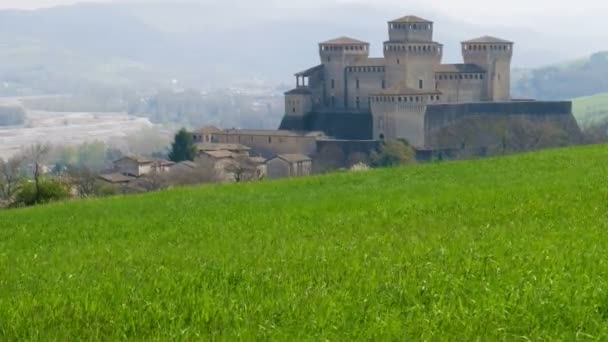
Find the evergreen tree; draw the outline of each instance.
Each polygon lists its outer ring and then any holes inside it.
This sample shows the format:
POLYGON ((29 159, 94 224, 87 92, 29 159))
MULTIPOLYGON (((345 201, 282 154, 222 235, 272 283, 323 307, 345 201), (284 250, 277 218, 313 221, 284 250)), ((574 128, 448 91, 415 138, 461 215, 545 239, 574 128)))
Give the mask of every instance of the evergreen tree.
POLYGON ((174 162, 190 161, 194 160, 196 154, 196 150, 194 144, 192 135, 182 128, 175 136, 175 140, 172 144, 172 148, 169 154, 170 160, 174 162))

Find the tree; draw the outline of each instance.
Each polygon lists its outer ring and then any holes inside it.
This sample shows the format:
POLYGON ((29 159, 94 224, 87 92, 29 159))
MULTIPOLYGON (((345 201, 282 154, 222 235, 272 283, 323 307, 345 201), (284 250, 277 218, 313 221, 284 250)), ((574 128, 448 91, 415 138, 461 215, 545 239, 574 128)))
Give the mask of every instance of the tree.
POLYGON ((175 135, 175 139, 172 145, 171 151, 169 154, 169 159, 174 162, 178 163, 184 161, 193 161, 196 155, 196 150, 194 144, 192 135, 183 128, 175 135))
POLYGON ((233 162, 228 166, 226 168, 226 172, 233 174, 234 179, 237 183, 256 180, 260 178, 258 170, 258 164, 251 160, 251 158, 246 156, 239 156, 234 158, 233 162))
POLYGON ((16 156, 5 161, 0 158, 0 199, 7 201, 11 201, 18 190, 23 173, 24 156, 16 156))
POLYGON ((57 178, 40 178, 38 182, 28 181, 23 181, 19 191, 16 196, 14 205, 31 206, 39 204, 62 200, 70 198, 69 185, 57 178))
POLYGON ((75 166, 71 165, 67 167, 67 173, 70 179, 72 184, 75 186, 79 196, 82 198, 90 197, 99 193, 100 185, 98 178, 98 174, 91 169, 85 166, 75 166))
POLYGON ((28 149, 26 154, 32 164, 35 189, 35 203, 41 203, 42 199, 41 179, 43 175, 43 167, 42 163, 44 159, 50 151, 50 147, 47 145, 36 143, 28 149))
POLYGON ((405 140, 391 140, 381 144, 378 151, 373 151, 370 157, 373 166, 378 167, 387 167, 401 165, 415 162, 415 151, 405 140))

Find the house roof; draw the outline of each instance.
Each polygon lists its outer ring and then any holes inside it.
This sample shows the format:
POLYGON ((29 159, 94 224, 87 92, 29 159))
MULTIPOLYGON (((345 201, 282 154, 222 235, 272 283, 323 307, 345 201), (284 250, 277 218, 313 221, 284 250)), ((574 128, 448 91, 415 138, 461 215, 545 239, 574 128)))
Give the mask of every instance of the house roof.
POLYGON ((291 163, 306 161, 310 161, 312 160, 309 156, 301 154, 281 154, 270 159, 276 159, 276 158, 284 160, 291 163))
POLYGON ((202 153, 216 159, 225 159, 232 158, 234 157, 234 153, 230 151, 226 150, 216 150, 214 151, 204 151, 200 152, 202 153))
POLYGON ((221 135, 238 135, 267 136, 290 137, 322 137, 326 135, 323 132, 319 131, 304 131, 282 130, 267 130, 245 129, 229 129, 222 132, 221 135))
POLYGON ((506 40, 490 36, 485 36, 481 37, 461 42, 464 43, 470 43, 489 44, 496 43, 509 44, 513 44, 513 42, 506 40))
POLYGON ((332 39, 324 42, 318 43, 321 45, 360 45, 364 44, 365 45, 369 45, 369 43, 367 42, 348 37, 343 36, 338 38, 332 39))
POLYGON ((298 87, 284 93, 286 95, 310 95, 312 94, 311 90, 307 87, 298 87))
POLYGON ((201 128, 193 132, 194 133, 202 134, 206 134, 220 132, 221 130, 221 129, 215 126, 210 125, 201 128))
POLYGON ((323 64, 310 68, 295 74, 297 76, 308 76, 318 71, 323 70, 324 66, 323 64))
POLYGON ((409 15, 391 21, 388 23, 431 23, 433 22, 413 15, 409 15))
POLYGON ((176 166, 182 166, 187 167, 193 169, 194 169, 198 166, 195 162, 191 161, 183 161, 173 165, 176 166))
POLYGON ((410 88, 404 83, 400 83, 400 84, 371 95, 422 95, 441 94, 441 92, 434 90, 429 90, 431 91, 410 88))
POLYGON ((487 71, 480 66, 475 64, 441 64, 435 68, 435 73, 484 73, 487 71))
POLYGON ((259 157, 251 157, 250 160, 252 163, 259 164, 265 164, 267 160, 265 159, 267 158, 259 157))
POLYGON ((175 165, 175 162, 163 159, 155 159, 153 162, 154 164, 162 166, 171 166, 175 165))
POLYGON ((99 175, 100 179, 113 184, 126 183, 130 182, 137 179, 134 177, 128 176, 118 173, 112 173, 110 174, 105 174, 99 175))
POLYGON ((199 152, 208 151, 219 151, 223 150, 230 151, 248 151, 252 149, 244 145, 238 144, 211 143, 199 143, 195 145, 199 152))
POLYGON ((126 160, 130 160, 135 162, 141 165, 151 164, 155 161, 154 159, 138 156, 126 156, 114 161, 114 163, 117 163, 126 160))

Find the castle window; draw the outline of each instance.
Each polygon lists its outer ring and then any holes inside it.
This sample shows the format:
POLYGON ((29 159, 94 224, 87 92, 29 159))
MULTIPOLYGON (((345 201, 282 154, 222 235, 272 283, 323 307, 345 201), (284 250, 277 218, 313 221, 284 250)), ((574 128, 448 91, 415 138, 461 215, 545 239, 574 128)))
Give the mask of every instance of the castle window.
POLYGON ((272 143, 272 137, 268 137, 268 143, 272 143))
POLYGON ((356 108, 359 109, 360 107, 360 98, 358 97, 356 97, 356 108))
POLYGON ((360 80, 358 79, 356 79, 356 88, 359 89, 360 87, 360 80))
POLYGON ((398 97, 398 102, 402 102, 402 97, 398 97))
POLYGON ((409 101, 409 102, 413 102, 414 101, 413 97, 410 96, 409 101))
POLYGON ((327 62, 331 62, 331 58, 329 55, 327 58, 327 62))
POLYGON ((296 113, 296 109, 294 106, 292 109, 293 114, 294 113, 296 113))
POLYGON ((335 89, 335 81, 333 78, 331 81, 331 88, 334 89, 335 89))
POLYGON ((423 89, 423 80, 419 80, 419 88, 422 89, 423 89))
POLYGON ((400 64, 400 59, 397 59, 397 64, 400 64))
POLYGON ((383 90, 384 88, 385 90, 386 84, 385 80, 382 80, 382 86, 381 84, 383 90))
POLYGON ((415 101, 418 102, 420 101, 420 98, 417 96, 416 95, 415 101))
POLYGON ((482 74, 478 76, 480 77, 479 78, 482 80, 484 79, 484 75, 482 74))

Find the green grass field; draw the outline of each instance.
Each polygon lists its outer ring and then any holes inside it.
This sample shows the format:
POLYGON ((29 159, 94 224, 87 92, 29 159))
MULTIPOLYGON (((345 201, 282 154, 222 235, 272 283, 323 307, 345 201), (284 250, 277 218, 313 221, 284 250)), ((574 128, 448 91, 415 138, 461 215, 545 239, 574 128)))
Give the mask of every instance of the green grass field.
POLYGON ((139 196, 72 202, 0 213, 0 340, 116 340, 121 339, 170 340, 436 340, 599 340, 608 338, 608 145, 573 148, 475 161, 451 162, 365 172, 252 184, 213 186, 176 190, 139 196))
POLYGON ((577 98, 573 100, 573 112, 578 122, 583 128, 595 124, 602 123, 608 121, 608 93, 603 93, 590 96, 577 98))

